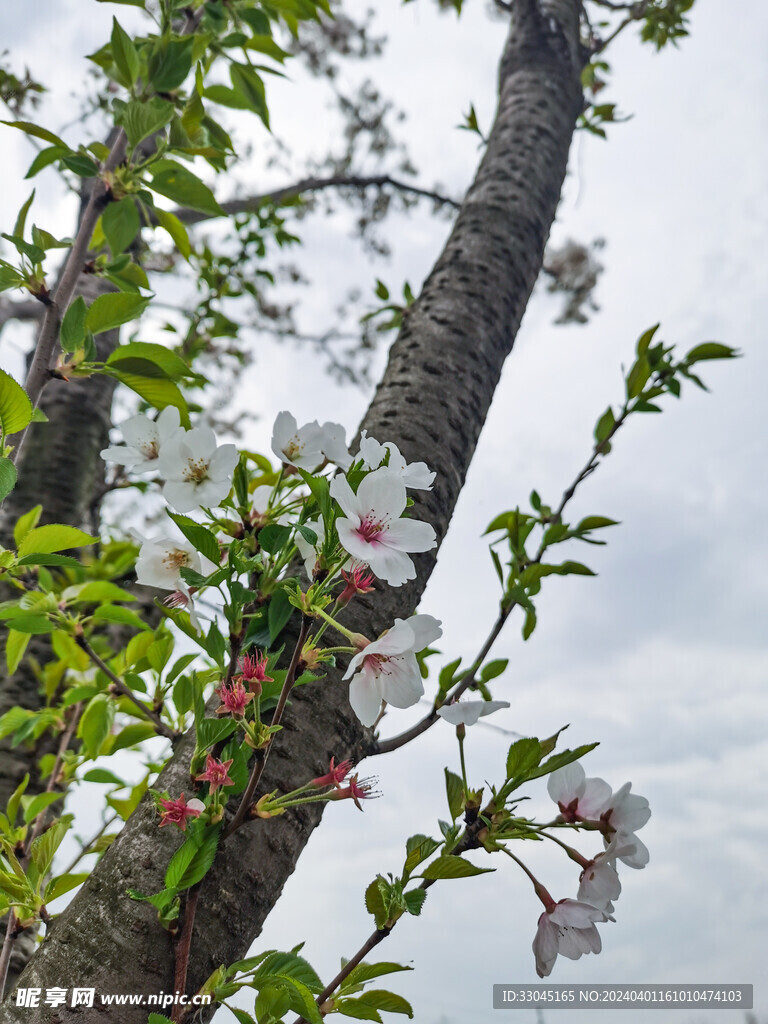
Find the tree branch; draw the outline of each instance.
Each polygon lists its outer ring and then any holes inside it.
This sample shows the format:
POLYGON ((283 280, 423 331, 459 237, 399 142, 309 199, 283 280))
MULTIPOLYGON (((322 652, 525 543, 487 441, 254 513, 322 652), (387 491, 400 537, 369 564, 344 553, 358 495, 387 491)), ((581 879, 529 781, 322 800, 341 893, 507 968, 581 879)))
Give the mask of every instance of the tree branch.
MULTIPOLYGON (((424 189, 387 175, 369 176, 346 175, 341 174, 325 177, 308 177, 288 186, 245 198, 222 203, 221 207, 227 215, 256 211, 267 202, 278 204, 307 192, 316 192, 331 188, 352 188, 362 192, 371 187, 383 188, 388 186, 417 196, 430 199, 437 204, 459 209, 461 205, 458 201, 435 191, 424 189)), ((177 217, 187 224, 193 224, 211 219, 211 215, 198 211, 182 208, 174 211, 177 217)))

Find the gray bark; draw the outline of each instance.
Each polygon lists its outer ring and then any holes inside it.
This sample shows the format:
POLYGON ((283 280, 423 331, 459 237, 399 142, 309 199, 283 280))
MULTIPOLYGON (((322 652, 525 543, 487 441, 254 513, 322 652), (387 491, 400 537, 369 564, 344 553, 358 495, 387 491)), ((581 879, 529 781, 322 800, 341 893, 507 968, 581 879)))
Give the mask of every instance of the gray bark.
MULTIPOLYGON (((433 491, 419 495, 413 514, 432 523, 440 541, 444 537, 505 360, 511 348, 543 258, 544 247, 560 195, 575 120, 581 108, 578 0, 549 0, 542 15, 535 0, 518 0, 500 68, 498 111, 487 149, 449 240, 393 346, 387 369, 362 425, 376 438, 395 441, 409 460, 426 460, 438 473, 433 491)), ((172 946, 150 906, 125 898, 128 887, 150 894, 162 888, 164 870, 181 837, 168 829, 159 830, 152 802, 145 799, 68 909, 60 917, 22 976, 22 986, 85 985, 102 992, 169 992, 173 986, 172 946)), ((241 957, 258 934, 320 816, 320 809, 300 808, 275 820, 246 824, 227 841, 201 888, 188 985, 193 992, 218 965, 241 957)), ((302 689, 293 697, 260 790, 291 790, 325 769, 330 756, 364 758, 372 740, 352 714, 339 673, 333 673, 320 687, 302 689)), ((372 636, 414 611, 436 559, 435 551, 417 557, 418 580, 397 590, 383 589, 349 606, 351 627, 372 636)), ((145 1024, 147 1008, 15 1009, 8 1000, 0 1013, 1 1021, 55 1022, 114 1019, 145 1024)), ((185 737, 156 786, 175 795, 190 788, 188 766, 193 740, 185 737)))

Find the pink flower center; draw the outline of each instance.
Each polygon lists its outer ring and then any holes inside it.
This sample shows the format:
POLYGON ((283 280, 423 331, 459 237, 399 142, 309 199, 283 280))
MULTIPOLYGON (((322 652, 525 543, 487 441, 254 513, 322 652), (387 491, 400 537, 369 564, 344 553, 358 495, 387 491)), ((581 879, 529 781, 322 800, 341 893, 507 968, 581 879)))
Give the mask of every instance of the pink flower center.
POLYGON ((368 543, 373 543, 386 528, 387 524, 387 517, 380 519, 375 519, 373 513, 369 513, 362 521, 356 531, 359 537, 368 543))

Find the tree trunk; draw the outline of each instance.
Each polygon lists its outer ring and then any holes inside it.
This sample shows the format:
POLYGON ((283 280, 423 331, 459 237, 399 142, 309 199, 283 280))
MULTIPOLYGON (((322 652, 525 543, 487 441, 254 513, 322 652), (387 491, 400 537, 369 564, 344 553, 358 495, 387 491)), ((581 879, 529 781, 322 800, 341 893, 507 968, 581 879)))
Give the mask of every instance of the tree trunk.
MULTIPOLYGON (((498 111, 486 152, 444 250, 408 315, 390 355, 388 366, 362 426, 378 439, 395 441, 409 460, 425 460, 438 473, 433 491, 418 495, 414 513, 433 525, 441 542, 460 492, 505 359, 509 353, 542 262, 544 247, 560 196, 574 124, 581 107, 578 0, 516 0, 513 23, 500 66, 498 111)), ((129 901, 124 892, 131 887, 149 895, 162 889, 165 866, 182 838, 170 829, 159 830, 152 800, 144 800, 70 906, 62 913, 19 982, 24 987, 87 986, 103 993, 154 993, 173 990, 172 945, 149 904, 129 901)), ((240 958, 258 934, 322 812, 312 804, 269 821, 246 824, 227 841, 201 887, 187 989, 192 993, 218 965, 240 958)), ((372 740, 352 714, 338 670, 321 685, 296 691, 262 781, 262 791, 292 789, 325 770, 330 756, 364 758, 372 740)), ((372 637, 415 610, 436 559, 435 551, 416 557, 418 580, 400 589, 383 589, 349 606, 351 627, 372 637)), ((8 1000, 0 1013, 0 1021, 44 1022, 115 1018, 126 1024, 145 1024, 147 1008, 75 1010, 15 1009, 8 1000)), ((155 787, 176 794, 190 787, 188 768, 194 737, 186 736, 155 787)))

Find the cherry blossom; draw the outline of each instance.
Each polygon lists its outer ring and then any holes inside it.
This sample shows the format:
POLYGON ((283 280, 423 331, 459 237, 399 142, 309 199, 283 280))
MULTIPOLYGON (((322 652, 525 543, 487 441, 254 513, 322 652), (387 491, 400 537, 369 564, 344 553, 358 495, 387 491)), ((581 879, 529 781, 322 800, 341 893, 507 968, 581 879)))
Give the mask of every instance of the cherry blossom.
POLYGON ((437 710, 437 714, 451 725, 457 726, 461 724, 468 726, 474 725, 480 718, 491 714, 500 709, 511 707, 508 701, 478 700, 476 701, 458 701, 441 707, 437 710))
POLYGON ((368 645, 351 659, 344 678, 352 678, 349 694, 350 704, 363 725, 372 726, 378 716, 382 700, 398 708, 406 708, 416 704, 424 692, 422 677, 415 655, 442 635, 441 623, 430 615, 420 614, 404 620, 398 618, 390 630, 368 645))
POLYGON ((356 775, 350 778, 346 787, 342 788, 338 788, 327 795, 330 800, 352 799, 357 807, 361 810, 360 800, 375 797, 377 795, 373 790, 376 780, 372 779, 359 780, 358 776, 356 775))
POLYGON ((198 634, 202 633, 202 626, 196 612, 190 589, 180 581, 178 589, 166 597, 163 602, 166 606, 174 608, 180 608, 187 611, 192 627, 198 634))
POLYGON ((173 439, 185 433, 180 424, 180 416, 178 408, 169 405, 161 411, 156 420, 141 414, 136 415, 121 423, 121 430, 126 444, 121 446, 112 446, 99 452, 104 461, 116 463, 130 469, 133 473, 140 474, 150 472, 157 469, 160 452, 163 446, 173 439))
POLYGON ((159 802, 162 808, 160 827, 170 824, 176 824, 182 831, 186 831, 187 819, 198 817, 205 809, 205 804, 196 798, 187 802, 183 793, 177 800, 159 798, 159 802))
POLYGON ((255 650, 253 654, 245 654, 240 661, 240 678, 249 685, 249 690, 255 694, 261 694, 263 682, 274 682, 273 678, 265 674, 268 662, 268 656, 255 650))
POLYGON ((344 514, 336 523, 341 546, 354 558, 369 565, 374 574, 393 586, 400 586, 417 575, 409 553, 426 551, 436 546, 437 541, 434 529, 428 523, 401 517, 407 502, 405 486, 401 477, 386 466, 369 473, 361 482, 356 495, 345 476, 339 475, 333 478, 330 485, 331 496, 337 501, 344 514))
POLYGON ((580 883, 577 895, 578 900, 589 904, 609 914, 613 913, 613 903, 619 896, 621 892, 621 885, 615 865, 616 851, 609 847, 606 851, 600 853, 584 867, 580 877, 580 883))
POLYGON ((566 899, 551 905, 539 918, 537 932, 532 946, 535 957, 537 974, 542 978, 549 976, 559 953, 573 961, 590 952, 600 953, 602 946, 595 922, 603 922, 609 919, 604 911, 584 902, 566 899))
POLYGON ((158 462, 158 469, 164 478, 163 495, 167 502, 178 512, 188 512, 203 507, 214 507, 226 498, 231 488, 232 475, 240 457, 234 444, 217 445, 215 435, 210 427, 203 425, 194 428, 183 435, 172 439, 164 444, 158 462))
POLYGON ((577 761, 551 772, 548 782, 548 791, 550 796, 558 805, 565 821, 574 822, 581 820, 597 820, 611 794, 611 788, 604 780, 597 778, 586 778, 584 769, 577 761))
POLYGON ((230 714, 236 719, 244 718, 246 708, 248 703, 254 699, 254 693, 246 690, 241 680, 236 678, 229 685, 222 683, 215 691, 222 703, 216 710, 216 714, 230 714))
POLYGON ((436 475, 424 462, 419 462, 408 464, 398 447, 392 442, 379 443, 376 439, 367 436, 367 430, 362 430, 361 435, 359 454, 367 468, 374 470, 380 467, 388 455, 387 466, 400 476, 405 486, 414 489, 430 490, 436 475))
POLYGON ((340 784, 346 777, 354 766, 350 760, 345 760, 336 765, 334 757, 331 757, 328 774, 312 779, 310 785, 315 788, 325 788, 329 786, 334 786, 339 788, 340 784))
POLYGON ((187 541, 161 537, 145 541, 142 545, 136 564, 137 582, 160 589, 175 591, 188 596, 188 590, 180 574, 181 568, 188 568, 200 572, 202 567, 200 555, 187 541))
POLYGON ((374 581, 374 577, 364 565, 359 565, 351 570, 341 570, 341 574, 346 583, 345 589, 339 595, 336 602, 337 609, 344 608, 356 596, 373 592, 375 589, 372 585, 374 581))
POLYGON ((272 451, 281 462, 309 471, 315 469, 327 459, 344 469, 348 469, 352 462, 347 449, 344 427, 339 424, 328 421, 321 426, 316 420, 299 427, 295 418, 290 412, 281 411, 275 421, 271 442, 272 451))
POLYGON ((634 833, 648 822, 651 812, 647 799, 630 792, 632 783, 628 782, 606 800, 600 812, 600 820, 608 828, 604 837, 607 844, 613 843, 614 847, 621 850, 614 855, 628 866, 635 868, 644 868, 650 859, 647 847, 634 833))
POLYGON ((223 786, 230 786, 234 785, 234 781, 228 774, 229 769, 233 763, 233 758, 223 762, 215 758, 211 754, 207 754, 206 759, 206 768, 203 773, 195 777, 195 781, 201 782, 203 781, 208 782, 210 792, 213 793, 223 786))

